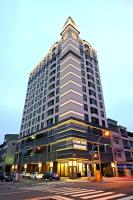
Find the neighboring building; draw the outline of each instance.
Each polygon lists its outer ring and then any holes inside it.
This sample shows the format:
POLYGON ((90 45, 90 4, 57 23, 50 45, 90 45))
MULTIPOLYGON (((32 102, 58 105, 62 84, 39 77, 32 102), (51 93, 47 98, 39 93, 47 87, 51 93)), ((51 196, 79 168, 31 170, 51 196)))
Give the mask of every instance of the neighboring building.
POLYGON ((13 167, 14 162, 16 147, 17 140, 19 135, 17 134, 6 134, 4 139, 4 143, 1 145, 0 146, 0 171, 6 172, 10 172, 11 170, 12 165, 13 167))
POLYGON ((118 174, 121 176, 126 175, 133 175, 133 133, 126 131, 128 130, 124 127, 120 126, 117 125, 117 121, 110 119, 108 119, 107 122, 108 122, 108 126, 111 131, 111 135, 112 135, 111 141, 115 158, 115 159, 117 166, 118 170, 118 174))
MULTIPOLYGON (((29 171, 39 170, 46 171, 50 170, 57 171, 63 176, 67 176, 80 170, 81 175, 86 175, 92 163, 92 152, 93 144, 97 142, 99 137, 107 130, 107 123, 104 103, 97 54, 95 50, 87 41, 83 40, 79 37, 79 30, 71 17, 69 17, 66 22, 61 32, 61 39, 53 45, 48 53, 30 74, 24 108, 20 133, 19 144, 16 156, 16 164, 19 163, 21 170, 25 169, 29 171), (71 172, 71 166, 73 167, 71 172)), ((103 167, 110 165, 112 160, 111 148, 105 153, 103 146, 101 149, 101 160, 103 167)))

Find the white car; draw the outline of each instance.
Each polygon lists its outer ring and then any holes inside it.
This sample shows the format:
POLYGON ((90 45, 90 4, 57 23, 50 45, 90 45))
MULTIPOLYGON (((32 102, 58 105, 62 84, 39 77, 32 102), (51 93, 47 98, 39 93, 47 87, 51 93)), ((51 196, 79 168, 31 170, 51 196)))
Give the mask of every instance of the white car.
POLYGON ((30 177, 31 174, 27 172, 23 171, 24 172, 20 173, 20 176, 24 177, 22 178, 29 177, 30 177))
POLYGON ((30 178, 32 179, 36 179, 36 174, 37 176, 38 172, 33 172, 32 174, 31 172, 30 178))
POLYGON ((43 178, 43 174, 39 173, 36 175, 36 179, 42 179, 43 178))

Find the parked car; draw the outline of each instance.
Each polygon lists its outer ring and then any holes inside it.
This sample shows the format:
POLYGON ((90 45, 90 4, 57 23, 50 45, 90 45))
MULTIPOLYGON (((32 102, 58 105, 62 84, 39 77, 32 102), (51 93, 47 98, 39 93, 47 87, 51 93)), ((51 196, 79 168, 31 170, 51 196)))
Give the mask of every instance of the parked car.
POLYGON ((32 174, 31 172, 30 178, 32 179, 36 179, 36 177, 38 174, 38 172, 33 172, 32 174))
POLYGON ((13 181, 15 179, 15 175, 12 173, 1 173, 0 176, 0 180, 3 181, 10 182, 8 181, 13 181))
POLYGON ((42 179, 43 178, 43 174, 39 173, 36 175, 36 179, 42 179))
POLYGON ((31 174, 28 172, 22 171, 24 172, 20 173, 20 176, 22 176, 22 178, 27 178, 25 177, 29 178, 31 174))
POLYGON ((0 173, 0 180, 3 181, 4 177, 3 173, 0 173))
POLYGON ((59 180, 60 178, 61 177, 57 174, 59 173, 47 172, 43 174, 43 179, 45 180, 46 179, 51 180, 56 179, 54 180, 59 180))

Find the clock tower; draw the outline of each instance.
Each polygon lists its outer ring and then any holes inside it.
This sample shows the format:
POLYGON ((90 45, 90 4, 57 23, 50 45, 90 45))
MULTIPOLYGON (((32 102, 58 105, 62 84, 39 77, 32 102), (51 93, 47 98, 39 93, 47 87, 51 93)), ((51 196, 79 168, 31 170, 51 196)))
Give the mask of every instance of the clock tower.
POLYGON ((62 48, 61 55, 61 61, 60 82, 60 104, 59 119, 62 120, 69 117, 74 116, 72 117, 77 117, 83 120, 84 118, 83 101, 81 75, 80 57, 79 42, 79 32, 77 27, 75 23, 71 17, 68 17, 67 21, 66 22, 63 27, 61 34, 61 50, 62 48))

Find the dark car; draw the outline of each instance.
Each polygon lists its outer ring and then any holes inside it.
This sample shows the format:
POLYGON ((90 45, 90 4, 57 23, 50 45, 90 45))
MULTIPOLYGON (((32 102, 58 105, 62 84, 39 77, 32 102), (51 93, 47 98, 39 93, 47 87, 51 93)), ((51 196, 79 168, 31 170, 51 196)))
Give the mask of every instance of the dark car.
POLYGON ((13 181, 15 177, 13 173, 1 173, 0 176, 0 180, 3 181, 10 182, 8 181, 13 181))
POLYGON ((44 179, 54 180, 52 179, 59 180, 60 178, 60 176, 56 173, 51 172, 47 172, 43 174, 43 179, 46 180, 44 179))
POLYGON ((4 177, 3 173, 0 173, 0 180, 3 181, 4 177))

